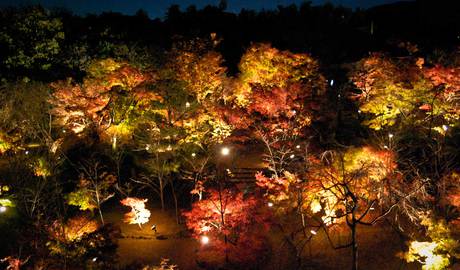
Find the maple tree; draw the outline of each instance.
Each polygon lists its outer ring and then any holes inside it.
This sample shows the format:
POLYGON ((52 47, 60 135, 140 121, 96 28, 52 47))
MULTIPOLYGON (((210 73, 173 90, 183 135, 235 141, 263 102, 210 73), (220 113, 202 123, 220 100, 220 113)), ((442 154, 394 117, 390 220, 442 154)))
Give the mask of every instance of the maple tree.
POLYGON ((260 201, 256 198, 252 196, 244 197, 242 193, 233 191, 229 189, 224 189, 220 190, 208 190, 206 197, 200 201, 194 203, 191 210, 183 213, 186 220, 186 226, 193 232, 193 236, 198 239, 204 236, 208 237, 209 241, 202 250, 205 254, 208 252, 215 253, 221 256, 225 255, 227 261, 240 262, 255 262, 260 254, 264 249, 264 237, 262 233, 269 219, 269 214, 260 207, 260 201))
POLYGON ((309 126, 316 117, 316 112, 320 109, 320 105, 324 96, 326 87, 326 81, 320 73, 317 61, 307 54, 297 54, 286 51, 281 51, 266 44, 254 44, 245 52, 240 61, 239 68, 240 72, 237 77, 230 80, 226 107, 219 109, 223 118, 237 130, 248 130, 251 135, 255 127, 269 134, 279 132, 288 132, 299 135, 303 135, 304 128, 309 126))
POLYGON ((86 234, 89 234, 97 230, 99 226, 97 222, 84 215, 79 215, 69 219, 64 223, 57 220, 50 225, 49 229, 50 237, 55 240, 65 243, 69 242, 78 241, 86 234))
POLYGON ((458 78, 459 68, 436 65, 432 67, 426 67, 424 58, 391 58, 382 54, 376 53, 356 63, 350 77, 360 92, 352 94, 352 98, 357 99, 359 106, 359 111, 370 116, 362 123, 373 129, 378 130, 396 125, 415 124, 421 126, 425 125, 429 130, 433 129, 443 135, 449 125, 453 125, 458 118, 458 105, 455 98, 459 83, 458 78))
POLYGON ((145 203, 149 200, 147 199, 143 199, 131 197, 128 197, 120 201, 121 204, 132 208, 130 212, 125 214, 124 220, 126 223, 133 224, 138 224, 141 229, 141 225, 148 222, 151 214, 149 210, 145 208, 145 203))
MULTIPOLYGON (((371 226, 383 217, 387 215, 403 201, 407 203, 421 187, 416 187, 407 194, 403 193, 399 187, 400 176, 396 172, 396 166, 394 154, 389 151, 380 151, 368 147, 352 148, 342 154, 333 151, 324 153, 320 159, 312 155, 307 155, 303 161, 307 168, 297 174, 291 173, 286 170, 268 177, 260 173, 256 175, 257 185, 266 191, 265 195, 282 218, 287 213, 300 213, 300 229, 290 229, 299 233, 296 235, 292 234, 289 240, 291 245, 296 248, 297 252, 296 256, 300 263, 301 252, 306 244, 315 234, 311 232, 307 233, 306 216, 317 223, 308 225, 315 228, 311 231, 317 232, 318 228, 323 228, 331 243, 334 248, 351 248, 353 257, 353 269, 358 269, 358 263, 357 259, 358 245, 356 241, 357 225, 364 225, 371 226), (343 223, 347 225, 350 231, 350 242, 346 244, 335 246, 328 234, 329 229, 343 223), (394 197, 391 193, 397 191, 398 196, 394 197), (374 209, 382 210, 378 213, 374 209)), ((293 225, 288 219, 287 225, 293 225)))
POLYGON ((92 130, 96 132, 100 138, 111 143, 116 150, 118 140, 130 140, 137 123, 142 122, 142 116, 152 101, 161 100, 157 94, 147 89, 145 85, 149 81, 153 80, 153 73, 144 72, 125 63, 115 61, 111 59, 106 59, 93 62, 87 69, 88 74, 80 85, 69 80, 56 82, 51 84, 54 91, 49 101, 52 105, 51 114, 55 116, 54 122, 59 127, 70 130, 75 134, 80 135, 85 131, 92 130))

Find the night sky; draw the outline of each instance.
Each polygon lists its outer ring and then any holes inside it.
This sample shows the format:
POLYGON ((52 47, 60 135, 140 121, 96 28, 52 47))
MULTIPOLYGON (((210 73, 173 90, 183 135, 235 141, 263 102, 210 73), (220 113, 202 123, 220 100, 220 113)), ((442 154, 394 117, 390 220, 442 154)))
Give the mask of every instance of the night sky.
MULTIPOLYGON (((163 17, 168 7, 174 4, 179 4, 183 9, 190 5, 195 5, 199 8, 209 4, 217 5, 220 0, 0 0, 0 6, 31 4, 35 4, 39 3, 48 8, 57 7, 63 7, 77 14, 82 15, 90 13, 99 13, 103 11, 112 11, 119 12, 130 15, 134 13, 141 8, 147 11, 151 18, 163 17)), ((301 4, 304 0, 228 0, 228 11, 235 12, 239 12, 242 8, 259 10, 262 9, 275 9, 278 5, 301 4)), ((327 2, 330 2, 337 5, 341 5, 354 8, 360 7, 365 8, 387 3, 398 2, 398 0, 331 0, 327 2)), ((327 1, 322 0, 312 0, 313 5, 323 4, 327 1)))

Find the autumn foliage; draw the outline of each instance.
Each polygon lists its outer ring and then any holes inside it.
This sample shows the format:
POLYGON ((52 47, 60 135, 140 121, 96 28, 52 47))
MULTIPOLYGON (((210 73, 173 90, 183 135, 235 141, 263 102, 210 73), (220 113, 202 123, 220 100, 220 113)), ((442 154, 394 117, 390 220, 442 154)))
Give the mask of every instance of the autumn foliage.
POLYGON ((126 198, 120 201, 121 204, 126 206, 131 207, 131 211, 125 214, 124 219, 125 222, 131 224, 138 224, 141 228, 141 225, 146 223, 148 222, 151 215, 150 211, 149 210, 145 208, 145 204, 148 200, 149 199, 144 199, 129 197, 126 198))
POLYGON ((203 236, 209 237, 209 243, 200 250, 202 255, 213 253, 221 258, 227 253, 230 261, 241 263, 256 262, 259 257, 266 251, 264 246, 265 240, 266 225, 269 219, 269 215, 264 209, 260 200, 252 196, 245 197, 242 193, 226 189, 221 191, 215 190, 209 190, 206 197, 200 201, 194 203, 191 210, 183 213, 186 220, 186 227, 191 230, 195 238, 199 239, 203 236))

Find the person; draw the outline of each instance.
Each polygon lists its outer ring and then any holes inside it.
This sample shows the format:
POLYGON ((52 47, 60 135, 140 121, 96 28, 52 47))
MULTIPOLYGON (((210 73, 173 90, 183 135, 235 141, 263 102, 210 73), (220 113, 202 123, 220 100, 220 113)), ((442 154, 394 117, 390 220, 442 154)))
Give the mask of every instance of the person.
POLYGON ((157 232, 157 228, 156 224, 154 224, 151 226, 151 230, 155 232, 156 235, 157 232))

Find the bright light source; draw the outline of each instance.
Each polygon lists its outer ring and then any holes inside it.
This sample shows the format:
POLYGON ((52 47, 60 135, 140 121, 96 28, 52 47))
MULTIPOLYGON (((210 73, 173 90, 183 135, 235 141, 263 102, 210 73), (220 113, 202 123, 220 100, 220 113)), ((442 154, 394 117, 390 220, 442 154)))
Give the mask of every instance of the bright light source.
POLYGON ((334 84, 334 79, 331 79, 330 84, 330 86, 333 86, 334 84))
POLYGON ((223 147, 221 150, 221 154, 224 156, 226 156, 230 154, 230 149, 227 147, 223 147))
POLYGON ((189 102, 185 102, 187 103, 185 104, 188 109, 190 107, 190 103, 189 102))
POLYGON ((171 145, 168 145, 167 150, 167 151, 171 151, 172 149, 171 145))
POLYGON ((442 129, 445 131, 447 131, 449 127, 446 125, 442 125, 442 129))
POLYGON ((317 233, 317 232, 313 230, 309 231, 314 235, 318 234, 317 233))
POLYGON ((291 159, 294 159, 295 157, 294 153, 293 155, 292 153, 290 156, 291 159))
POLYGON ((376 209, 373 207, 370 208, 371 211, 376 209))
POLYGON ((267 206, 268 204, 268 207, 273 207, 273 203, 272 202, 268 202, 267 206))
POLYGON ((389 133, 388 136, 390 139, 394 137, 395 136, 391 133, 389 133))
POLYGON ((145 147, 145 149, 147 152, 150 148, 150 145, 148 143, 145 147))
POLYGON ((202 236, 201 238, 201 242, 204 246, 205 245, 209 243, 209 237, 205 236, 202 236))
POLYGON ((29 153, 29 151, 25 151, 25 154, 28 155, 29 153))
POLYGON ((192 157, 196 157, 196 153, 192 153, 191 155, 192 157))
POLYGON ((388 149, 388 146, 386 145, 384 145, 384 149, 388 149))
POLYGON ((5 206, 0 206, 0 213, 4 213, 7 209, 7 207, 5 206))
POLYGON ((299 149, 302 147, 299 145, 297 145, 296 148, 299 149))
POLYGON ((358 110, 358 112, 360 115, 362 111, 360 110, 358 110))
POLYGON ((95 257, 91 260, 94 262, 98 261, 97 260, 97 257, 95 257))
POLYGON ((292 110, 292 114, 296 115, 295 114, 298 112, 296 110, 292 110))

